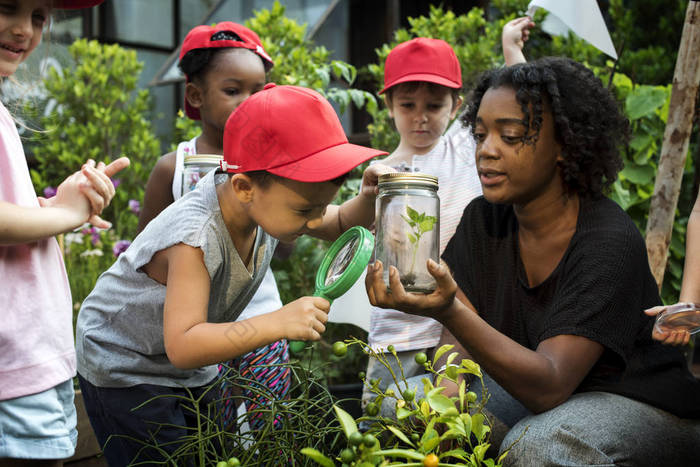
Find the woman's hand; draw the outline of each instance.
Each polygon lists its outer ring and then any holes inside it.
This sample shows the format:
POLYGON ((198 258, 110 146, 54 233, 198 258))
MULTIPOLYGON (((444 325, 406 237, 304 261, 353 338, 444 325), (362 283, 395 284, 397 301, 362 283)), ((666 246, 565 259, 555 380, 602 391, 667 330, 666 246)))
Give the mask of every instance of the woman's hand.
POLYGON ((365 283, 370 303, 375 306, 399 310, 413 314, 432 317, 438 319, 442 312, 454 303, 457 286, 448 268, 445 264, 438 265, 434 260, 428 260, 427 265, 429 273, 436 279, 437 287, 431 294, 425 294, 407 293, 401 283, 399 273, 395 267, 391 266, 389 272, 390 292, 383 281, 383 264, 379 260, 368 267, 365 283))

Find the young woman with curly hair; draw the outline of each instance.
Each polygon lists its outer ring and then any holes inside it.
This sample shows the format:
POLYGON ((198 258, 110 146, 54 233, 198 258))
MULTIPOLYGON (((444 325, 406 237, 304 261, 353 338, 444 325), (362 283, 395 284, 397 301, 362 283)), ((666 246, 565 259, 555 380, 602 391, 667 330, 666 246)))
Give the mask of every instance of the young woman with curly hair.
MULTIPOLYGON (((471 127, 477 143, 476 160, 484 195, 470 203, 442 257, 446 264, 428 263, 439 287, 429 296, 404 292, 396 269, 390 269, 391 294, 383 284, 381 262, 369 267, 366 284, 371 303, 438 319, 452 334, 465 356, 481 364, 490 398, 486 407, 495 419, 491 443, 503 451, 519 439, 505 458, 505 465, 693 465, 700 456, 700 384, 691 376, 680 351, 651 340, 652 319, 641 311, 662 302, 648 264, 644 239, 626 212, 602 194, 622 166, 618 150, 628 139, 628 124, 611 95, 589 69, 566 58, 548 58, 487 72, 478 82, 463 122, 471 127), (501 443, 499 430, 506 434, 501 443)), ((470 386, 479 394, 478 380, 470 386)))

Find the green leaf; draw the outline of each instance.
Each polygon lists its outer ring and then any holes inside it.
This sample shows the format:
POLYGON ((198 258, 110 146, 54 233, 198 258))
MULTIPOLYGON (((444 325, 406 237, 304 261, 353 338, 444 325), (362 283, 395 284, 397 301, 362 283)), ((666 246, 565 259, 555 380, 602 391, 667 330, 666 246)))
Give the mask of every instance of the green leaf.
POLYGON ((485 423, 485 416, 481 413, 477 413, 472 416, 472 432, 476 437, 479 443, 481 443, 484 437, 491 429, 485 423))
POLYGON ((472 360, 468 359, 463 359, 461 362, 461 369, 458 373, 465 373, 472 374, 478 377, 482 377, 482 373, 478 364, 472 360))
POLYGON ((630 120, 635 120, 654 113, 658 109, 663 106, 666 100, 666 92, 662 87, 654 86, 640 85, 629 94, 626 99, 626 111, 627 115, 630 120))
POLYGON ((412 450, 396 449, 389 449, 387 450, 376 451, 373 455, 381 456, 385 456, 389 457, 392 456, 396 456, 414 460, 421 461, 426 457, 424 455, 412 450))
POLYGON ((409 206, 406 206, 406 211, 410 219, 415 222, 419 222, 418 221, 420 214, 415 210, 409 206))
POLYGON ((413 445, 406 435, 398 429, 393 426, 389 425, 386 427, 397 437, 404 442, 408 444, 413 446, 413 445))
MULTIPOLYGON (((445 413, 447 410, 456 408, 454 402, 449 398, 441 394, 437 393, 433 389, 427 396, 426 394, 426 399, 432 409, 441 414, 445 413)), ((442 388, 436 388, 437 390, 442 388)))
POLYGON ((446 353, 454 348, 454 345, 448 344, 441 346, 435 353, 433 362, 437 362, 440 358, 440 357, 446 353))
POLYGON ((336 413, 337 418, 346 436, 348 439, 350 435, 358 430, 356 423, 353 417, 348 413, 338 406, 339 405, 334 404, 333 407, 336 413))
POLYGON ((396 416, 398 420, 403 420, 415 414, 415 411, 407 409, 404 407, 397 407, 396 412, 396 416))
POLYGON ((325 456, 320 452, 315 449, 311 448, 304 448, 300 450, 300 452, 314 461, 319 464, 325 467, 335 467, 334 462, 329 458, 325 456))
POLYGON ((427 218, 423 220, 419 223, 419 227, 421 232, 428 232, 432 230, 434 226, 438 219, 432 216, 428 216, 427 218))
POLYGON ((645 184, 653 183, 656 175, 655 169, 649 165, 640 166, 635 164, 627 163, 620 173, 624 178, 636 184, 647 185, 645 184))

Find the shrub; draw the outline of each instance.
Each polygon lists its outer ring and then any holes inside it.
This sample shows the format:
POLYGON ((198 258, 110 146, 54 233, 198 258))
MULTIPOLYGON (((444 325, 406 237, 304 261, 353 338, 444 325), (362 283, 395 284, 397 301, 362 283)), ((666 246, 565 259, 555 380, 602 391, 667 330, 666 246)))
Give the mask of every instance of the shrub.
MULTIPOLYGON (((148 118, 150 99, 148 90, 136 90, 137 82, 143 66, 137 59, 136 52, 124 49, 117 45, 102 44, 96 41, 78 40, 68 48, 75 66, 65 68, 61 74, 52 68, 42 84, 56 104, 54 112, 40 119, 41 126, 47 131, 34 133, 31 143, 38 165, 31 173, 34 184, 39 190, 49 187, 55 187, 89 158, 107 163, 124 155, 131 159, 130 167, 117 175, 119 187, 110 207, 105 210, 103 217, 112 221, 117 235, 122 238, 134 238, 137 220, 128 214, 129 199, 141 200, 151 165, 160 154, 160 148, 148 118)), ((30 114, 39 115, 38 103, 29 101, 27 109, 30 114)))

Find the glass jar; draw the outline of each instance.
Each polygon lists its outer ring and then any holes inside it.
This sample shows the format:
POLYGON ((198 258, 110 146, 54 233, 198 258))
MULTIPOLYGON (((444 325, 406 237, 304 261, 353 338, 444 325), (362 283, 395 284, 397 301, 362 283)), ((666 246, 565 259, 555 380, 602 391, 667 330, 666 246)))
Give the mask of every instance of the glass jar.
POLYGON ((218 168, 223 157, 222 155, 206 154, 193 154, 184 156, 184 162, 182 186, 181 191, 183 196, 187 193, 195 189, 197 182, 210 171, 218 168))
POLYGON ((440 204, 438 194, 438 177, 420 173, 388 173, 380 176, 378 182, 379 193, 376 199, 376 232, 375 259, 382 261, 384 268, 384 281, 389 287, 389 266, 395 266, 400 274, 400 279, 406 291, 421 293, 430 293, 436 289, 435 278, 427 271, 427 259, 439 260, 439 220, 440 204))

